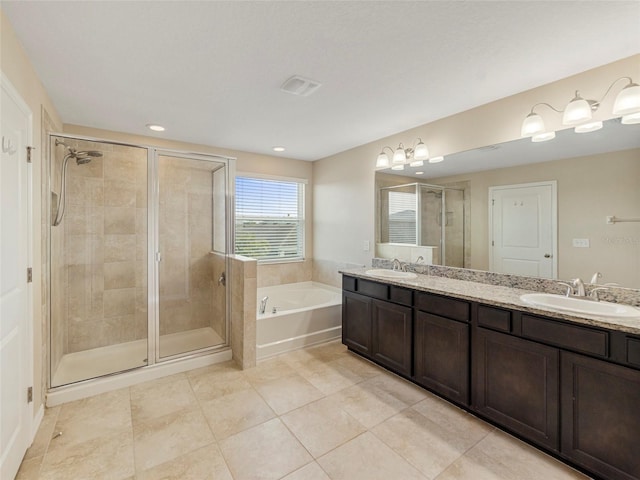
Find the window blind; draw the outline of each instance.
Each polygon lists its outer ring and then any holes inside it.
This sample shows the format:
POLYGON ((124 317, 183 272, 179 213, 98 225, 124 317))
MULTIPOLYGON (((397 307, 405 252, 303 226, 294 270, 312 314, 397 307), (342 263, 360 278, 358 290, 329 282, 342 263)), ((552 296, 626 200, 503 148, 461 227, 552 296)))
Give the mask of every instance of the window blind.
POLYGON ((265 262, 300 260, 304 259, 304 184, 300 182, 271 180, 246 177, 236 177, 236 207, 235 220, 236 231, 235 250, 236 254, 247 256, 265 262))
POLYGON ((391 191, 388 198, 389 210, 389 242, 393 243, 416 244, 416 197, 415 193, 401 192, 395 192, 391 191))

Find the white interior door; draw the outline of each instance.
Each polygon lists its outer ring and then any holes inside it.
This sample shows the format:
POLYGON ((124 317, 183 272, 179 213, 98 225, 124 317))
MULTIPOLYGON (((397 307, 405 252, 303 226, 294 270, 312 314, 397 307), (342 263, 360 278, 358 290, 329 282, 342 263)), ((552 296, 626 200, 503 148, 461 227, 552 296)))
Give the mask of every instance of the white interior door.
POLYGON ((27 270, 29 258, 29 189, 30 175, 27 160, 27 147, 30 143, 32 115, 3 74, 2 79, 0 130, 2 141, 2 151, 0 159, 0 380, 0 479, 14 478, 31 439, 31 406, 27 398, 27 389, 31 381, 31 359, 32 351, 29 294, 27 282, 27 270))
POLYGON ((494 272, 548 278, 557 278, 557 202, 556 181, 502 186, 489 188, 489 213, 491 241, 490 248, 490 270, 494 272))

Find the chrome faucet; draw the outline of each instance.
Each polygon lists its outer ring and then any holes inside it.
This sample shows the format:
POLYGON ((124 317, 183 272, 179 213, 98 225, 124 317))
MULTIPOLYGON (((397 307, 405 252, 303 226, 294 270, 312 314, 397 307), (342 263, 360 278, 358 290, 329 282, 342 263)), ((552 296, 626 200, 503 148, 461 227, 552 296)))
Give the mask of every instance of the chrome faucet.
POLYGON ((267 302, 269 297, 267 296, 266 296, 261 300, 259 310, 259 314, 264 314, 266 309, 267 302))
POLYGON ((401 270, 402 266, 401 262, 396 257, 392 262, 392 270, 396 271, 395 270, 399 271, 401 270))
POLYGON ((416 261, 415 263, 418 264, 423 261, 424 261, 424 257, 423 256, 419 256, 416 261))
POLYGON ((590 283, 593 284, 597 284, 599 278, 602 278, 602 274, 599 272, 595 272, 592 277, 590 283))
POLYGON ((589 298, 595 301, 599 302, 600 300, 598 291, 605 291, 609 289, 606 287, 596 287, 590 291, 589 298))
POLYGON ((586 297, 585 287, 583 281, 579 278, 577 278, 572 280, 572 284, 575 290, 575 295, 579 297, 586 297))

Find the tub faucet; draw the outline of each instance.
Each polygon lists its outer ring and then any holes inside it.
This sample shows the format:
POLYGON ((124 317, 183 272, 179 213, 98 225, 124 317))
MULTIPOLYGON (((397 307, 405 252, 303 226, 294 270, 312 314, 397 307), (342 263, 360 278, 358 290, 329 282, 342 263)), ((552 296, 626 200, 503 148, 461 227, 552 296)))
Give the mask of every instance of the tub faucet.
POLYGON ((420 255, 417 259, 415 263, 418 264, 424 261, 424 257, 420 255))
POLYGON ((267 302, 269 297, 267 296, 266 296, 261 300, 259 310, 259 314, 264 314, 266 309, 267 302))

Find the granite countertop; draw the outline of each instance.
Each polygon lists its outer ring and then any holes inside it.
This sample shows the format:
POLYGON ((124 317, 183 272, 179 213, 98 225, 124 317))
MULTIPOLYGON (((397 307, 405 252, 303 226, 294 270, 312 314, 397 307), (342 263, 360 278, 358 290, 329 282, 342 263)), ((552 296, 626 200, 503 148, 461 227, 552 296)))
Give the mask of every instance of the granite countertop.
POLYGON ((417 274, 417 278, 409 279, 391 279, 370 275, 365 272, 371 268, 358 268, 339 271, 342 274, 426 292, 441 294, 494 306, 513 309, 567 321, 640 335, 640 318, 627 318, 609 317, 548 310, 535 307, 520 300, 520 296, 527 293, 540 293, 533 290, 527 290, 435 276, 417 274))

